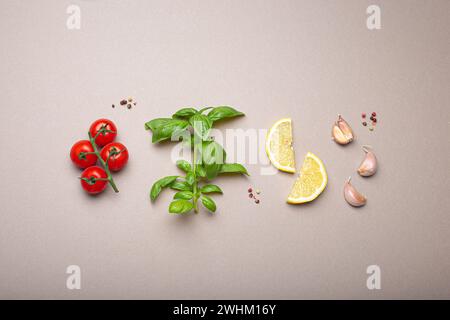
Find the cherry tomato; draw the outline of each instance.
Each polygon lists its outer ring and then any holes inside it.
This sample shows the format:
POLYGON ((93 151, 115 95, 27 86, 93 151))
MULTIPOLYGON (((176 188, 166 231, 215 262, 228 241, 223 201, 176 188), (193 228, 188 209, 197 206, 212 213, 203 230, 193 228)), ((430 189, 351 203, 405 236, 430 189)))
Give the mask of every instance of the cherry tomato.
POLYGON ((113 142, 117 135, 117 129, 115 125, 111 120, 105 119, 99 119, 95 121, 94 121, 91 126, 89 131, 92 137, 96 136, 100 129, 104 128, 109 131, 113 131, 111 132, 104 132, 99 134, 95 141, 98 146, 102 147, 109 143, 113 142))
POLYGON ((97 156, 90 152, 95 152, 89 140, 80 140, 73 145, 70 152, 70 157, 74 164, 83 169, 91 166, 95 164, 97 160, 97 156))
POLYGON ((127 163, 129 158, 129 154, 127 148, 122 144, 118 142, 114 142, 108 144, 101 150, 100 155, 102 159, 106 162, 108 160, 108 165, 111 171, 118 171, 122 169, 127 163), (108 158, 109 156, 109 161, 108 158))
POLYGON ((96 194, 100 193, 105 190, 108 182, 107 180, 95 180, 98 179, 107 179, 107 175, 104 169, 98 166, 91 166, 86 169, 82 172, 80 181, 82 186, 84 190, 90 194, 96 194))

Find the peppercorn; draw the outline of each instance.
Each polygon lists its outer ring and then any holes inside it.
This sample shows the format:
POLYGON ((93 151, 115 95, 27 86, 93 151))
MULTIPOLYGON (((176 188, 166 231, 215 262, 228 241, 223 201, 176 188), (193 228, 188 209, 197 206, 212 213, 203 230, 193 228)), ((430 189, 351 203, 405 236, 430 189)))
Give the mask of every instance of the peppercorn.
POLYGON ((249 198, 253 198, 253 194, 251 193, 249 193, 249 198))
POLYGON ((363 126, 367 126, 367 122, 364 121, 362 124, 363 126))
POLYGON ((112 104, 112 108, 115 108, 115 106, 116 105, 112 104))
POLYGON ((372 116, 375 117, 376 117, 377 113, 376 115, 376 112, 372 112, 372 116))
POLYGON ((249 188, 248 191, 250 193, 253 191, 252 188, 249 188))
POLYGON ((361 114, 362 118, 366 118, 366 113, 363 113, 361 114))
POLYGON ((123 99, 125 100, 121 100, 120 103, 120 105, 126 105, 127 104, 127 100, 123 99))
POLYGON ((259 198, 258 200, 257 198, 255 201, 256 204, 259 204, 260 202, 259 198))

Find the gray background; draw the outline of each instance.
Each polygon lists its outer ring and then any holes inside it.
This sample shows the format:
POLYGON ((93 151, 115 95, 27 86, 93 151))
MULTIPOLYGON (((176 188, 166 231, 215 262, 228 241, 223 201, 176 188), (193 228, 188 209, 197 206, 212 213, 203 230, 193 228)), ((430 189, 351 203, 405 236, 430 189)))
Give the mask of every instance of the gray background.
POLYGON ((450 298, 449 131, 450 1, 74 1, 0 1, 0 89, 2 102, 0 110, 0 202, 0 298, 266 298, 450 298), (216 180, 226 194, 217 197, 218 213, 171 217, 165 212, 172 193, 167 191, 153 206, 147 196, 154 179, 178 172, 170 160, 170 147, 151 146, 151 135, 143 129, 143 123, 155 117, 169 115, 179 107, 229 104, 246 113, 247 117, 227 123, 220 128, 267 128, 279 118, 290 116, 294 122, 295 145, 298 167, 308 150, 322 157, 329 174, 328 188, 313 204, 292 207, 284 202, 295 177, 288 174, 261 176, 257 165, 249 166, 252 177, 229 177, 216 180), (72 143, 85 138, 89 124, 98 117, 109 117, 119 126, 119 140, 128 146, 131 156, 127 169, 114 176, 121 192, 115 195, 111 189, 95 199, 84 194, 76 177, 80 174, 67 157, 72 143), (330 127, 339 112, 352 124, 359 138, 345 149, 330 141, 330 127), (380 172, 368 180, 354 174, 362 157, 361 144, 372 144, 379 158, 380 172), (342 198, 342 185, 350 174, 356 186, 370 198, 367 206, 360 210, 349 207, 342 198), (377 263, 382 269, 382 291, 366 289, 366 266, 377 263), (370 32, 366 27, 366 7, 371 4, 381 5, 382 30, 370 32), (82 268, 82 290, 66 290, 66 266, 75 264, 82 268), (82 30, 68 31, 66 26, 68 4, 81 6, 82 30), (373 134, 359 124, 360 112, 378 111, 379 125, 373 134), (139 105, 132 110, 112 109, 111 104, 127 96, 135 97, 139 105), (262 189, 261 203, 258 207, 246 197, 249 185, 262 189))

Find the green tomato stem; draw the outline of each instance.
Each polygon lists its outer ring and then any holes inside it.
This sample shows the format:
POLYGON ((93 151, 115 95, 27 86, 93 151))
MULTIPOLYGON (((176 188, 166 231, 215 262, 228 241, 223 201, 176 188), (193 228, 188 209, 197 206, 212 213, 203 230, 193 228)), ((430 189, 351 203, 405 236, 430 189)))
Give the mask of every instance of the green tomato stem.
POLYGON ((86 155, 95 154, 95 152, 80 152, 78 156, 79 159, 86 159, 86 155))
POLYGON ((108 163, 104 161, 101 157, 97 146, 95 142, 95 140, 98 136, 100 134, 100 130, 96 135, 94 138, 89 132, 88 134, 90 142, 98 159, 104 168, 106 173, 107 173, 108 177, 107 179, 113 189, 117 194, 119 191, 114 181, 111 173, 109 169, 108 163))

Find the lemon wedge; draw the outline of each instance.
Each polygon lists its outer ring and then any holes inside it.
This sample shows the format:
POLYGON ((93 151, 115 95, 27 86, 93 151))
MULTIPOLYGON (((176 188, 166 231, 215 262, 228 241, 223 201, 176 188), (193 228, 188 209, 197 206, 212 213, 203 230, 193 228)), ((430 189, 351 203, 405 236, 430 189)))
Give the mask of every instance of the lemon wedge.
POLYGON ((292 127, 290 118, 285 118, 276 122, 270 129, 267 135, 266 142, 266 152, 268 156, 271 163, 279 170, 291 173, 295 173, 295 160, 294 151, 292 145, 292 127))
POLYGON ((324 164, 317 156, 310 152, 308 152, 304 160, 299 176, 295 182, 288 197, 287 202, 291 204, 298 204, 312 201, 318 197, 324 190, 327 184, 327 175, 324 164))

